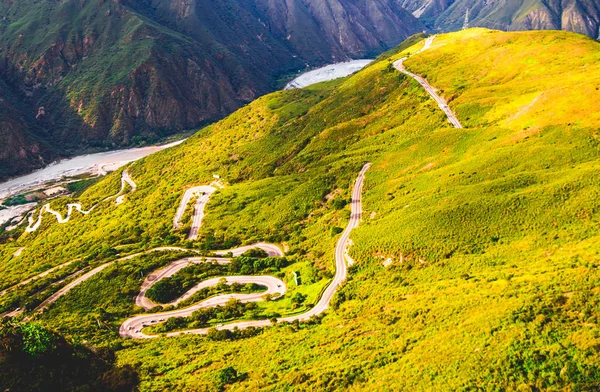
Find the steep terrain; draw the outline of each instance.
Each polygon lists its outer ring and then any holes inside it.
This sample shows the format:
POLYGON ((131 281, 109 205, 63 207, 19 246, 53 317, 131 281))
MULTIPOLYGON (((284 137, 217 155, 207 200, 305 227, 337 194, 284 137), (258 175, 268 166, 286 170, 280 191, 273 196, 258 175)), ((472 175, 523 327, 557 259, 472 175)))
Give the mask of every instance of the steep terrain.
POLYGON ((428 0, 404 0, 401 5, 410 11, 429 27, 446 31, 455 31, 465 27, 473 27, 478 26, 511 31, 522 30, 567 30, 587 35, 593 38, 600 38, 600 4, 594 0, 566 0, 552 1, 530 0, 497 0, 491 1, 473 0, 440 1, 428 0))
MULTIPOLYGON (((166 0, 21 1, 1 0, 0 8, 0 79, 9 86, 31 120, 22 124, 23 131, 4 125, 2 131, 20 139, 27 154, 20 158, 25 164, 5 158, 0 163, 9 174, 39 166, 56 154, 92 147, 112 147, 149 141, 220 118, 259 96, 274 89, 276 78, 305 67, 375 53, 396 45, 409 35, 421 29, 420 23, 409 13, 385 0, 372 1, 356 0, 303 2, 299 0, 291 0, 286 3, 257 0, 182 1, 166 0), (30 133, 40 137, 53 147, 54 154, 41 149, 36 141, 28 141, 30 133)), ((8 121, 17 123, 19 115, 13 114, 8 121)), ((10 154, 3 148, 1 154, 10 154)))
POLYGON ((47 132, 42 125, 37 123, 31 107, 24 104, 10 87, 0 80, 0 138, 3 146, 0 150, 0 179, 12 176, 22 172, 31 170, 49 163, 56 155, 53 150, 45 141, 48 136, 47 132))
MULTIPOLYGON (((600 385, 598 315, 600 204, 598 185, 600 169, 599 115, 595 106, 600 97, 600 49, 596 41, 568 32, 504 32, 474 29, 437 36, 429 49, 414 55, 423 45, 422 36, 414 37, 350 78, 267 95, 201 131, 181 145, 136 162, 126 168, 138 187, 121 205, 101 204, 92 212, 60 226, 49 219, 35 233, 23 233, 24 227, 4 235, 0 250, 1 290, 65 262, 74 262, 1 297, 2 310, 30 309, 87 270, 120 259, 66 294, 36 318, 66 336, 117 349, 118 365, 130 365, 139 372, 141 390, 351 390, 597 390, 600 385), (349 218, 351 185, 365 162, 371 162, 363 192, 363 222, 352 232, 350 254, 355 262, 326 315, 309 322, 228 333, 213 331, 207 336, 182 336, 142 342, 121 339, 117 330, 124 320, 140 312, 134 302, 147 275, 187 254, 168 250, 123 259, 129 255, 167 245, 194 248, 200 252, 262 241, 282 244, 287 262, 277 267, 249 257, 236 261, 238 269, 204 263, 172 278, 191 284, 228 273, 276 275, 289 289, 283 297, 247 307, 234 302, 212 312, 199 312, 191 318, 151 327, 157 333, 244 320, 269 319, 309 310, 333 276, 334 246, 349 218), (217 173, 226 186, 211 195, 197 242, 186 241, 192 214, 190 204, 179 229, 173 228, 173 218, 187 188, 211 183, 217 173), (455 129, 419 83, 393 68, 394 61, 412 54, 402 65, 427 79, 454 111, 465 128, 455 129)), ((86 207, 118 192, 121 173, 113 173, 77 198, 86 207)), ((64 212, 71 198, 52 201, 53 208, 64 212)))

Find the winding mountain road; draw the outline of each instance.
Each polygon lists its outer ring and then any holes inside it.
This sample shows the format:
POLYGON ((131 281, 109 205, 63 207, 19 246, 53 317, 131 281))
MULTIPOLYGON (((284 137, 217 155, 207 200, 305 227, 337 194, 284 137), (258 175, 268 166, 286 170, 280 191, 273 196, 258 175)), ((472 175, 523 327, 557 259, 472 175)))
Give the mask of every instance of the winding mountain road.
POLYGON ((156 252, 176 251, 187 252, 199 252, 194 250, 176 247, 159 247, 120 258, 116 260, 101 265, 91 270, 75 280, 63 287, 51 296, 38 305, 34 310, 35 312, 39 312, 43 310, 77 286, 83 283, 103 270, 117 262, 130 260, 139 256, 156 252))
MULTIPOLYGON (((101 265, 91 270, 59 290, 36 307, 34 311, 37 312, 42 311, 61 297, 65 295, 71 290, 115 263, 130 260, 143 255, 159 252, 187 252, 200 253, 200 251, 192 249, 177 247, 170 247, 159 247, 129 255, 101 265)), ((273 251, 273 247, 278 248, 274 245, 270 245, 263 250, 268 252, 273 251)), ((177 262, 187 263, 196 258, 185 258, 177 262)), ((203 257, 198 259, 218 260, 220 258, 210 257, 203 257)), ((261 248, 260 244, 243 247, 245 249, 249 247, 252 248, 261 248)), ((241 248, 237 248, 227 251, 238 253, 241 248)), ((283 255, 280 249, 278 255, 283 255)))
MULTIPOLYGON (((224 258, 189 257, 174 262, 162 269, 151 273, 144 281, 140 292, 137 296, 135 301, 136 305, 144 308, 148 310, 153 308, 158 305, 146 297, 146 292, 155 284, 164 278, 171 277, 181 270, 192 264, 208 263, 215 262, 219 264, 229 264, 232 259, 224 258)), ((178 302, 183 301, 182 297, 178 302)))
POLYGON ((278 246, 267 243, 262 242, 253 244, 236 248, 235 249, 219 251, 213 252, 218 256, 225 256, 229 254, 233 257, 237 257, 252 249, 259 248, 263 250, 267 253, 269 257, 281 257, 284 255, 282 251, 278 246))
MULTIPOLYGON (((201 253, 200 251, 186 248, 168 247, 160 247, 140 252, 100 265, 77 278, 46 299, 35 308, 33 312, 40 312, 73 289, 110 266, 117 262, 129 260, 142 255, 156 252, 175 251, 201 253)), ((231 259, 218 256, 230 254, 235 257, 241 255, 252 248, 259 248, 263 250, 271 257, 283 256, 282 250, 274 244, 258 243, 237 248, 215 252, 218 257, 186 258, 175 262, 169 266, 171 272, 170 276, 191 262, 196 262, 207 259, 227 264, 231 259)), ((175 225, 180 220, 191 198, 198 192, 210 191, 205 193, 206 199, 202 201, 201 212, 198 216, 197 228, 201 225, 204 207, 209 197, 217 188, 210 186, 192 188, 186 192, 174 219, 175 225)), ((81 210, 81 205, 69 204, 69 211, 65 219, 58 212, 51 210, 48 203, 40 210, 40 214, 33 231, 37 230, 41 222, 43 213, 48 212, 56 215, 59 223, 64 223, 69 220, 73 209, 81 210)), ((23 281, 4 290, 0 294, 3 295, 13 288, 24 285, 38 278, 43 277, 72 263, 72 261, 52 268, 40 274, 23 281)), ((121 189, 116 195, 108 197, 104 201, 120 196, 124 191, 127 183, 131 188, 132 193, 138 188, 125 169, 122 174, 121 189)), ((146 297, 137 295, 136 303, 146 297)), ((149 287, 143 286, 143 294, 149 287)), ((80 211, 85 214, 93 210, 94 206, 88 212, 80 211)), ((144 285, 149 284, 147 279, 144 285)), ((168 274, 169 270, 162 272, 168 274)))
POLYGON ((176 305, 180 302, 190 297, 200 289, 215 286, 220 283, 221 279, 225 279, 227 284, 237 283, 242 284, 254 283, 267 287, 267 290, 259 293, 243 294, 229 294, 219 295, 205 300, 186 308, 167 312, 136 316, 125 321, 120 327, 119 332, 122 337, 141 338, 151 338, 156 336, 147 335, 142 332, 143 328, 153 323, 166 321, 171 318, 191 316, 196 310, 225 305, 230 299, 236 299, 245 303, 262 301, 264 296, 268 294, 274 295, 278 294, 283 295, 287 290, 285 283, 279 279, 271 276, 229 276, 213 278, 204 281, 190 290, 177 300, 165 305, 176 305))
POLYGON ((79 212, 83 215, 88 215, 92 211, 94 207, 87 211, 83 210, 82 206, 78 203, 68 204, 67 207, 67 214, 65 218, 62 217, 62 214, 52 209, 50 203, 46 203, 40 210, 39 215, 36 222, 31 215, 29 218, 29 224, 25 231, 28 233, 32 233, 38 230, 41 224, 44 213, 48 213, 55 216, 59 224, 63 224, 69 222, 72 215, 73 210, 77 210, 79 212))
MULTIPOLYGON (((170 318, 189 316, 198 309, 223 305, 233 298, 246 302, 262 301, 266 294, 283 294, 288 290, 284 282, 272 276, 229 276, 209 279, 198 284, 178 299, 167 305, 176 305, 203 288, 214 286, 224 278, 228 284, 237 283, 243 284, 254 283, 264 286, 268 289, 262 293, 220 295, 200 302, 189 307, 168 312, 136 316, 127 320, 121 325, 119 332, 122 337, 141 338, 153 338, 158 336, 142 334, 143 327, 158 322, 163 322, 170 318)), ((346 256, 350 241, 349 237, 352 230, 360 224, 362 213, 361 196, 365 174, 371 164, 365 164, 359 174, 353 187, 350 220, 335 248, 336 273, 333 280, 328 286, 315 306, 304 314, 280 318, 276 322, 290 322, 307 320, 324 312, 328 307, 337 289, 347 279, 347 267, 346 256)), ((136 298, 136 304, 146 309, 151 309, 156 305, 144 296, 147 290, 154 284, 162 279, 171 276, 192 263, 214 262, 225 264, 232 262, 230 258, 224 256, 239 256, 251 249, 258 248, 263 250, 271 257, 283 256, 281 249, 275 245, 266 243, 258 243, 233 249, 214 252, 218 257, 190 257, 178 260, 148 276, 143 283, 139 294, 136 298)), ((101 265, 83 274, 63 287, 40 304, 34 311, 38 312, 42 311, 74 288, 116 263, 154 252, 168 251, 199 252, 190 249, 175 247, 159 247, 120 258, 101 265)), ((271 325, 271 320, 253 320, 224 325, 216 328, 232 330, 236 328, 261 327, 271 325)), ((191 198, 200 187, 189 189, 181 203, 174 220, 175 225, 179 222, 191 198)), ((166 336, 177 336, 183 334, 206 334, 210 328, 172 332, 166 336)), ((130 181, 122 178, 122 186, 130 181)), ((62 265, 43 273, 48 274, 62 265)), ((208 197, 201 203, 205 206, 208 197)), ((133 192, 136 186, 130 184, 133 192)), ((20 283, 31 281, 31 279, 20 283)))
MULTIPOLYGON (((155 338, 159 335, 147 335, 142 332, 143 327, 158 322, 162 322, 174 317, 185 317, 189 316, 198 309, 222 305, 226 303, 230 298, 236 298, 244 302, 259 301, 266 293, 285 293, 286 288, 284 283, 275 278, 271 277, 242 276, 244 277, 225 277, 228 281, 232 279, 244 279, 238 283, 258 283, 268 287, 267 292, 256 294, 232 294, 216 296, 187 308, 173 311, 132 317, 124 322, 119 329, 120 336, 141 339, 155 338)), ((347 278, 347 265, 345 255, 349 242, 349 237, 353 229, 359 225, 362 217, 362 207, 361 198, 365 174, 371 164, 364 165, 355 182, 352 193, 351 214, 349 223, 337 243, 335 250, 336 273, 333 280, 326 289, 316 305, 308 311, 299 315, 280 318, 276 322, 290 322, 307 320, 324 312, 328 307, 335 293, 339 287, 347 278)), ((253 320, 233 323, 216 327, 217 329, 224 330, 242 329, 252 327, 264 327, 271 324, 271 320, 253 320)), ((166 336, 178 336, 184 334, 208 334, 209 327, 191 330, 179 331, 166 334, 166 336)), ((172 272, 169 267, 158 272, 159 277, 141 288, 144 293, 154 283, 172 272)), ((138 296, 140 305, 145 307, 153 304, 146 302, 138 296)), ((179 270, 184 267, 177 265, 174 269, 179 270)), ((247 250, 257 245, 251 245, 247 250)), ((268 244, 263 245, 274 246, 268 244)))
MULTIPOLYGON (((85 211, 80 203, 67 204, 67 214, 65 218, 63 218, 61 213, 52 209, 50 203, 43 205, 39 212, 37 220, 34 220, 32 213, 28 219, 28 227, 24 230, 28 233, 32 233, 38 230, 41 225, 44 213, 48 213, 55 216, 59 224, 63 224, 69 222, 72 216, 73 210, 77 211, 83 215, 87 215, 93 211, 99 203, 93 206, 89 210, 85 211)), ((116 197, 116 204, 119 205, 124 201, 124 195, 121 195, 128 183, 131 187, 131 192, 134 192, 137 188, 136 184, 133 181, 126 170, 122 171, 121 188, 116 195, 108 197, 101 202, 103 202, 116 197)))
MULTIPOLYGON (((463 128, 463 127, 455 113, 450 108, 444 98, 437 94, 437 90, 430 85, 427 80, 407 70, 404 65, 404 61, 408 59, 408 57, 403 57, 392 64, 399 71, 409 76, 418 82, 436 102, 446 115, 450 123, 456 128, 463 128)), ((413 56, 418 54, 430 48, 436 35, 434 35, 427 38, 423 47, 418 51, 413 54, 413 56)))
POLYGON ((136 191, 137 187, 136 183, 132 180, 127 170, 124 170, 122 174, 121 183, 121 189, 116 199, 116 204, 119 205, 123 203, 125 198, 125 195, 121 195, 125 189, 128 183, 131 188, 130 194, 136 191))

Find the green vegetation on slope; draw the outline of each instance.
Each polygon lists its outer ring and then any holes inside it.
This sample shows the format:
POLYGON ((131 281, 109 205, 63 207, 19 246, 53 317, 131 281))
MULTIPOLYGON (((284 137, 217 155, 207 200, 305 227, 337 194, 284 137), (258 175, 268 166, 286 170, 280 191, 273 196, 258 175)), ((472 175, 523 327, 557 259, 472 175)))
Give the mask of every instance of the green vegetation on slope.
POLYGON ((268 272, 274 274, 278 273, 282 268, 287 266, 288 261, 284 258, 275 258, 259 259, 248 257, 241 257, 239 258, 234 258, 231 263, 227 265, 223 265, 208 263, 194 264, 187 267, 178 272, 174 275, 163 279, 148 289, 146 296, 155 303, 160 304, 165 304, 176 300, 198 283, 210 277, 221 276, 248 275, 257 275, 261 273, 268 272))
POLYGON ((19 323, 6 319, 0 319, 0 364, 2 368, 0 375, 0 385, 5 390, 34 391, 78 390, 95 391, 131 391, 138 385, 138 376, 130 366, 119 367, 115 365, 114 353, 106 349, 94 351, 79 342, 68 342, 64 338, 36 323, 19 323))
POLYGON ((221 118, 261 95, 273 90, 279 77, 307 67, 380 53, 422 28, 418 20, 398 5, 387 0, 371 0, 368 5, 337 1, 335 10, 306 4, 305 0, 290 0, 286 3, 257 0, 196 0, 192 2, 178 2, 174 0, 132 0, 116 1, 94 0, 20 0, 0 2, 0 135, 8 148, 0 150, 0 179, 42 166, 54 157, 94 149, 104 149, 124 145, 152 143, 178 132, 186 131, 221 118))
MULTIPOLYGON (((106 206, 67 225, 45 223, 39 232, 22 236, 3 246, 0 276, 9 281, 29 276, 37 269, 86 255, 90 246, 104 243, 116 247, 126 244, 131 251, 171 243, 214 249, 233 243, 250 243, 258 240, 282 242, 302 279, 297 293, 313 295, 333 276, 333 246, 349 215, 348 199, 351 184, 363 162, 371 161, 363 197, 364 220, 352 235, 351 256, 357 261, 325 317, 310 324, 277 325, 245 336, 194 336, 138 342, 118 340, 114 329, 132 312, 134 291, 114 302, 109 288, 99 296, 99 289, 127 276, 132 291, 143 282, 136 269, 152 262, 152 255, 125 273, 116 268, 85 282, 39 317, 66 335, 77 335, 119 349, 119 363, 132 365, 140 371, 142 390, 220 390, 225 378, 231 390, 281 389, 312 390, 376 389, 595 390, 600 386, 598 310, 599 168, 598 116, 592 103, 600 99, 600 53, 597 42, 572 34, 556 32, 506 33, 477 29, 437 37, 431 49, 406 61, 407 68, 424 76, 445 96, 467 128, 452 129, 439 109, 417 83, 391 68, 392 61, 422 46, 405 47, 347 79, 265 96, 193 137, 181 146, 150 156, 128 167, 139 188, 121 207, 106 206), (229 184, 211 197, 198 242, 188 243, 185 233, 171 228, 171 221, 185 188, 210 182, 217 173, 229 184), (105 328, 94 327, 92 314, 99 307, 111 307, 105 328), (17 247, 26 247, 20 259, 11 257, 17 247)), ((79 199, 86 204, 115 192, 118 172, 86 191, 79 199)), ((283 309, 292 312, 294 292, 290 294, 283 309)), ((103 262, 98 252, 93 262, 103 262)))

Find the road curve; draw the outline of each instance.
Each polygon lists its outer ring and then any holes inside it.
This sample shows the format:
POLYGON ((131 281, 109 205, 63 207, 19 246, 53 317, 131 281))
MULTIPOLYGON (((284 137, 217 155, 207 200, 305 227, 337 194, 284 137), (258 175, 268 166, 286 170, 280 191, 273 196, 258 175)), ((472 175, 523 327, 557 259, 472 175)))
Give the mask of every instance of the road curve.
POLYGON ((230 259, 226 258, 187 257, 174 262, 163 268, 148 275, 142 284, 140 293, 136 296, 135 304, 148 310, 153 308, 158 305, 146 297, 146 292, 159 281, 163 279, 174 275, 181 270, 192 264, 209 263, 214 261, 220 264, 226 264, 230 263, 230 259))
MULTIPOLYGON (((333 280, 326 289, 316 305, 310 310, 302 314, 277 319, 277 322, 290 322, 307 320, 322 313, 328 308, 332 298, 339 287, 347 278, 347 266, 344 254, 349 243, 350 232, 359 225, 362 215, 362 206, 361 197, 365 174, 371 164, 364 165, 354 184, 352 195, 351 214, 349 223, 337 243, 335 250, 336 272, 333 280)), ((121 337, 144 338, 155 338, 159 335, 146 335, 141 332, 143 324, 149 325, 152 320, 159 320, 174 317, 183 317, 191 315, 190 308, 160 314, 137 316, 124 322, 119 330, 121 337)), ((238 322, 216 327, 220 330, 244 329, 251 327, 263 327, 271 325, 271 320, 253 320, 249 321, 238 322)), ((167 333, 166 336, 179 336, 185 334, 204 334, 208 333, 209 328, 197 329, 167 333)), ((208 307, 216 305, 208 300, 194 306, 208 307)), ((224 296, 217 296, 213 300, 220 304, 224 296)), ((253 279, 258 278, 253 276, 248 278, 253 279)), ((260 298, 266 293, 261 293, 260 298)))
MULTIPOLYGON (((65 295, 75 287, 83 283, 109 266, 117 262, 130 260, 139 256, 157 252, 165 252, 169 251, 174 252, 185 252, 202 253, 198 250, 178 247, 172 247, 166 246, 164 247, 159 247, 129 255, 101 265, 93 269, 62 288, 44 301, 33 310, 36 312, 42 311, 61 297, 65 295)), ((262 242, 254 245, 250 245, 240 248, 231 249, 230 252, 239 253, 240 249, 255 248, 263 248, 262 242)), ((264 250, 268 252, 272 251, 273 247, 278 248, 271 244, 264 244, 264 250)), ((203 257, 209 260, 218 259, 214 257, 203 257)))
POLYGON ((196 240, 198 236, 198 231, 203 221, 205 207, 209 200, 211 195, 218 189, 210 184, 206 186, 199 186, 188 189, 185 193, 176 212, 173 222, 173 226, 176 230, 181 227, 181 220, 191 199, 197 197, 194 207, 194 212, 192 225, 188 237, 189 240, 196 240))
MULTIPOLYGON (((462 125, 455 114, 450 108, 444 98, 438 95, 436 91, 427 81, 427 80, 407 70, 404 66, 403 62, 409 58, 407 57, 403 57, 392 64, 399 71, 415 79, 427 92, 436 102, 446 115, 450 123, 456 128, 463 128, 462 125)), ((427 38, 423 47, 418 51, 413 54, 414 55, 418 54, 430 48, 431 44, 435 38, 435 35, 427 38)))
POLYGON ((159 247, 120 258, 114 261, 103 264, 91 270, 62 288, 38 305, 34 310, 34 312, 39 312, 47 308, 51 304, 66 294, 75 287, 86 281, 106 268, 117 262, 129 260, 139 256, 155 252, 172 251, 185 251, 198 252, 193 250, 175 247, 159 247))
POLYGON ((122 337, 141 338, 152 338, 156 335, 146 335, 141 331, 144 327, 157 322, 162 322, 174 317, 186 317, 191 316, 196 310, 225 305, 231 299, 236 299, 245 302, 255 302, 262 301, 264 296, 268 294, 275 295, 283 295, 287 290, 285 283, 279 279, 271 276, 229 276, 213 278, 204 281, 190 290, 180 298, 167 305, 175 305, 184 300, 190 297, 196 292, 203 288, 215 286, 224 278, 227 284, 237 283, 242 284, 255 283, 267 287, 267 290, 259 293, 243 294, 229 294, 219 295, 205 300, 186 308, 182 309, 133 317, 125 321, 119 328, 119 333, 122 337))
MULTIPOLYGON (((249 250, 258 248, 263 250, 267 253, 269 257, 281 257, 284 255, 281 249, 277 245, 266 243, 257 243, 229 250, 213 252, 219 257, 190 257, 175 261, 166 267, 154 272, 147 277, 143 283, 140 292, 136 298, 135 304, 148 310, 158 306, 145 296, 148 289, 160 280, 174 275, 181 270, 191 264, 196 264, 208 262, 215 262, 221 264, 229 264, 232 259, 223 256, 230 255, 235 258, 242 255, 249 250)), ((191 296, 186 293, 183 297, 173 303, 165 304, 166 305, 175 305, 191 296)))
POLYGON ((83 210, 82 206, 78 203, 68 204, 67 207, 67 214, 64 219, 60 213, 52 209, 50 203, 46 203, 48 204, 43 205, 39 213, 37 221, 33 220, 33 216, 29 216, 29 224, 25 231, 28 233, 32 233, 36 231, 40 227, 44 213, 48 213, 54 215, 56 218, 58 223, 61 224, 67 223, 70 219, 72 215, 73 210, 77 210, 79 212, 83 215, 88 215, 92 211, 94 207, 87 211, 83 210))
POLYGON ((263 250, 267 253, 269 257, 281 257, 285 255, 277 245, 261 242, 257 243, 229 250, 218 251, 214 252, 217 256, 225 256, 230 253, 232 257, 236 257, 240 256, 247 251, 252 249, 259 248, 263 250))
POLYGON ((124 170, 122 174, 121 183, 121 189, 117 195, 116 202, 117 206, 123 203, 125 198, 125 195, 121 195, 121 194, 125 189, 127 183, 131 188, 130 194, 136 191, 137 187, 136 183, 132 180, 127 170, 124 170))

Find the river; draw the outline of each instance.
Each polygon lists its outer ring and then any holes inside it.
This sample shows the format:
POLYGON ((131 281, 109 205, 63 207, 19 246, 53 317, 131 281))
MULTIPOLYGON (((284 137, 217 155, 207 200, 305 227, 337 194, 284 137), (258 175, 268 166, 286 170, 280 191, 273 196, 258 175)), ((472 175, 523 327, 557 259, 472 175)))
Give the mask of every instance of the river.
MULTIPOLYGON (((128 149, 84 155, 58 161, 44 168, 23 176, 15 178, 0 184, 0 200, 12 195, 34 189, 65 177, 71 177, 86 173, 103 176, 106 172, 115 170, 128 163, 142 158, 153 153, 182 143, 183 140, 160 146, 154 146, 128 149)), ((347 76, 363 68, 373 60, 355 60, 330 65, 304 73, 289 83, 285 89, 306 87, 312 84, 347 76)))
POLYGON ((374 60, 364 59, 362 60, 354 60, 325 66, 302 74, 287 84, 285 88, 287 90, 295 88, 302 88, 314 84, 339 78, 348 76, 362 69, 374 60))
MULTIPOLYGON (((44 168, 23 176, 18 177, 0 184, 0 200, 12 195, 36 189, 53 182, 60 180, 65 177, 71 177, 86 173, 97 175, 105 175, 108 171, 113 171, 130 162, 140 159, 153 153, 182 143, 184 139, 176 142, 160 146, 154 146, 128 149, 84 155, 58 161, 44 168)), ((302 74, 286 85, 285 89, 302 88, 310 85, 351 75, 368 65, 372 60, 366 59, 364 60, 355 60, 329 65, 302 74)), ((0 225, 17 216, 21 215, 37 204, 33 203, 25 205, 6 208, 0 211, 0 225)))
MULTIPOLYGON (((35 172, 0 183, 0 200, 12 195, 35 189, 63 178, 88 173, 95 175, 104 175, 121 167, 130 162, 138 160, 153 153, 181 144, 185 140, 181 140, 169 144, 104 152, 100 153, 83 155, 68 159, 63 159, 35 172)), ((33 203, 21 206, 9 207, 0 211, 0 225, 17 216, 21 215, 37 204, 33 203)))

